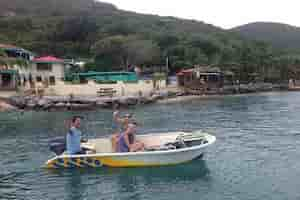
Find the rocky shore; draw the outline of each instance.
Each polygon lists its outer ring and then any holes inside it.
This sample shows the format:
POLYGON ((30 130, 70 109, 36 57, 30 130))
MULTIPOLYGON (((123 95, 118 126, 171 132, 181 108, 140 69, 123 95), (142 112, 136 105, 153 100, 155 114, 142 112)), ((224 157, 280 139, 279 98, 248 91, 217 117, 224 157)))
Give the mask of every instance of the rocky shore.
MULTIPOLYGON (((172 99, 183 99, 199 95, 196 90, 196 93, 165 90, 163 91, 159 91, 154 93, 149 96, 133 96, 111 97, 102 97, 74 96, 48 96, 38 97, 33 95, 27 96, 15 96, 2 100, 0 98, 0 111, 6 111, 19 109, 24 110, 49 111, 64 110, 93 110, 97 108, 112 108, 113 104, 117 103, 124 107, 149 104, 154 103, 159 101, 172 102, 172 99)), ((210 91, 206 95, 206 97, 210 97, 234 94, 241 94, 272 91, 287 90, 288 88, 284 85, 278 85, 266 83, 261 83, 259 84, 249 84, 234 86, 227 86, 216 92, 210 91)))
POLYGON ((113 104, 117 103, 124 107, 133 106, 141 104, 150 104, 155 102, 161 99, 167 98, 175 94, 165 93, 156 93, 152 95, 147 97, 143 96, 134 96, 112 97, 97 97, 75 96, 45 96, 41 97, 33 96, 29 96, 23 97, 19 96, 11 97, 9 100, 10 104, 20 109, 25 110, 49 111, 60 110, 91 110, 97 108, 112 108, 113 104))
POLYGON ((6 99, 0 99, 0 112, 5 112, 17 110, 17 107, 15 107, 9 103, 8 103, 6 99))

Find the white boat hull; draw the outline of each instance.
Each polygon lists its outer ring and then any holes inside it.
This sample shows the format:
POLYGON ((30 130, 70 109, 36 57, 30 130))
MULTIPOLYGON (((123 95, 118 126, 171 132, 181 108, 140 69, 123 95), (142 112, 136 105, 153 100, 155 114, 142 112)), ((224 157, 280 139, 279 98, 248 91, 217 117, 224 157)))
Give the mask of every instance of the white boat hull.
MULTIPOLYGON (((177 149, 168 150, 148 151, 139 152, 117 153, 100 153, 80 155, 63 155, 57 156, 50 160, 46 161, 46 167, 51 168, 56 168, 91 167, 100 167, 104 166, 111 167, 137 167, 154 166, 173 165, 187 162, 197 158, 203 154, 206 147, 215 142, 216 137, 205 133, 202 133, 206 140, 206 143, 194 146, 177 149)), ((158 137, 165 141, 167 137, 169 140, 182 133, 183 132, 175 132, 177 133, 155 134, 155 137, 158 137)), ((150 135, 146 135, 144 136, 140 136, 141 140, 144 137, 149 139, 150 135)))

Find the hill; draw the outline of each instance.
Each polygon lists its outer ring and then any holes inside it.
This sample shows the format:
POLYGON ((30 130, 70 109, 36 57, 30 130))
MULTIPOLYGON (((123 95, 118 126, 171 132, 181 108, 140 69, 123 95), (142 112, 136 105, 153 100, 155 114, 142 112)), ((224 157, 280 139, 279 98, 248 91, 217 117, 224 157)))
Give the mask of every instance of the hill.
POLYGON ((259 40, 267 42, 273 45, 274 47, 290 49, 300 49, 300 28, 298 27, 293 26, 285 24, 277 23, 258 22, 256 23, 252 23, 244 25, 232 29, 230 30, 236 32, 248 39, 259 40))
MULTIPOLYGON (((23 47, 41 55, 49 54, 67 58, 81 57, 94 58, 95 62, 87 65, 87 70, 105 71, 120 68, 126 68, 131 64, 145 66, 159 66, 164 65, 168 56, 170 70, 174 72, 185 67, 190 67, 196 64, 205 65, 218 65, 230 69, 234 68, 237 72, 240 80, 250 78, 249 74, 256 72, 265 72, 266 65, 276 66, 278 52, 264 42, 246 40, 233 31, 228 31, 200 21, 180 19, 173 17, 162 17, 154 15, 148 15, 125 11, 119 9, 113 5, 92 0, 0 0, 0 43, 8 43, 23 47)), ((280 62, 281 67, 284 62, 280 62)))

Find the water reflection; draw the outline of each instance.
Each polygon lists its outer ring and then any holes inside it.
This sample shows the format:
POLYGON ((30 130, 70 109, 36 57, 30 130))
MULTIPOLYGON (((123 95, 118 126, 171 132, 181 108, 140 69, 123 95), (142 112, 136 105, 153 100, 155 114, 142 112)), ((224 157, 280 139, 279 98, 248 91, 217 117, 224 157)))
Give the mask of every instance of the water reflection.
POLYGON ((25 183, 21 181, 22 179, 22 178, 27 174, 23 172, 9 172, 5 174, 0 174, 0 199, 8 199, 6 200, 13 199, 17 199, 18 193, 24 193, 25 191, 29 191, 30 189, 25 183))
MULTIPOLYGON (((62 194, 56 194, 60 197, 65 197, 62 199, 71 200, 76 199, 80 200, 81 199, 85 199, 86 190, 88 185, 89 184, 85 181, 85 177, 87 173, 83 170, 85 169, 46 169, 46 173, 45 175, 46 181, 50 183, 50 186, 52 183, 59 182, 60 184, 60 192, 58 193, 64 193, 62 194)), ((55 193, 57 191, 51 191, 55 193)))
POLYGON ((131 177, 137 177, 135 176, 143 177, 146 182, 150 184, 154 183, 155 181, 174 182, 184 180, 189 180, 191 181, 196 180, 202 178, 207 178, 209 173, 209 169, 208 169, 204 160, 196 160, 198 161, 193 161, 189 163, 172 166, 153 167, 147 168, 140 168, 118 169, 120 170, 115 169, 111 169, 110 172, 113 173, 117 172, 122 175, 123 178, 126 178, 130 180, 131 177))
POLYGON ((156 167, 148 168, 111 169, 107 169, 108 173, 113 176, 117 176, 116 182, 118 187, 117 192, 122 193, 122 199, 132 199, 136 200, 143 199, 146 191, 148 194, 164 192, 168 192, 170 184, 174 188, 178 188, 182 187, 182 185, 194 182, 206 182, 207 183, 212 180, 209 176, 209 170, 204 160, 193 161, 193 162, 175 166, 156 167))
POLYGON ((111 198, 117 199, 123 197, 120 199, 136 200, 145 199, 144 195, 146 191, 152 190, 154 192, 161 189, 161 186, 171 186, 180 188, 183 184, 187 184, 195 182, 201 182, 206 185, 210 185, 211 180, 209 168, 204 160, 196 160, 189 163, 172 166, 156 167, 134 168, 97 168, 75 169, 65 169, 49 170, 50 174, 55 177, 59 177, 65 179, 65 191, 68 200, 75 199, 84 199, 87 193, 90 195, 94 193, 99 195, 100 199, 111 198), (101 194, 101 198, 100 198, 99 191, 101 194))
POLYGON ((80 172, 81 171, 72 170, 74 171, 69 171, 66 181, 66 188, 65 188, 67 196, 67 200, 79 199, 83 199, 85 192, 85 190, 86 184, 83 184, 82 180, 82 176, 80 172))

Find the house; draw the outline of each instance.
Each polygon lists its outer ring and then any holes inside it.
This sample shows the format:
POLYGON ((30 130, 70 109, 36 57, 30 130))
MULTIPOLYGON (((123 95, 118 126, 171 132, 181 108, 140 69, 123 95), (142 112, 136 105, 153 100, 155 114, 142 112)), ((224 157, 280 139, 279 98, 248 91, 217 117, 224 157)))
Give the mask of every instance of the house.
POLYGON ((187 87, 193 79, 194 73, 194 69, 185 69, 183 70, 182 70, 176 74, 177 78, 177 80, 178 86, 183 87, 187 87))
POLYGON ((20 47, 14 46, 15 45, 5 44, 0 44, 0 49, 4 51, 5 52, 7 57, 10 58, 18 58, 23 59, 29 61, 33 59, 34 58, 34 54, 31 52, 20 47))
POLYGON ((34 82, 40 82, 44 83, 47 87, 47 85, 55 85, 57 81, 61 81, 64 80, 65 75, 65 71, 68 65, 63 61, 65 60, 52 56, 46 56, 42 57, 34 58, 32 61, 31 67, 24 73, 27 77, 31 77, 34 82))
POLYGON ((16 90, 17 88, 20 84, 20 80, 19 71, 29 65, 30 60, 33 58, 33 53, 22 48, 12 45, 4 44, 0 44, 0 90, 16 90))
POLYGON ((221 71, 221 69, 217 67, 203 66, 197 66, 193 67, 195 68, 182 70, 178 73, 177 74, 178 86, 184 88, 188 90, 198 90, 202 92, 202 93, 213 92, 211 93, 218 92, 222 88, 223 88, 225 84, 232 84, 234 74, 231 72, 227 71, 225 72, 221 71))

